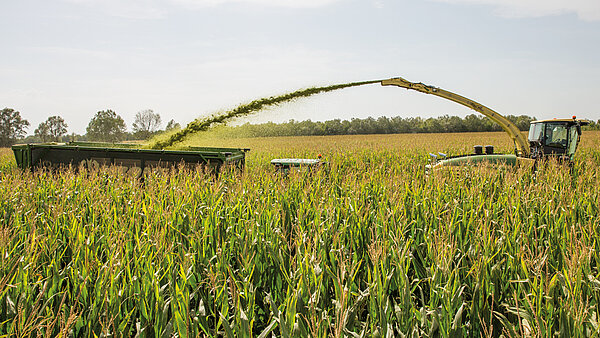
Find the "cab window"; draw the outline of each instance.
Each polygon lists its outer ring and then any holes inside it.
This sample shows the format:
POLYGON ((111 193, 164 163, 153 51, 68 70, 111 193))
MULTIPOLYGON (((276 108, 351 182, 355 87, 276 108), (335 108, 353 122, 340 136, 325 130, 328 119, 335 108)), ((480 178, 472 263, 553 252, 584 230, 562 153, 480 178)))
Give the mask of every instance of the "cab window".
POLYGON ((575 153, 577 146, 579 134, 578 136, 577 126, 571 126, 569 129, 569 134, 570 132, 569 139, 569 148, 568 153, 572 155, 575 153))
POLYGON ((566 148, 567 144, 568 135, 566 125, 550 123, 546 125, 545 136, 545 140, 544 144, 549 147, 566 148))
POLYGON ((530 127, 529 135, 528 137, 529 141, 542 141, 544 129, 544 124, 542 123, 535 123, 537 124, 532 124, 530 127))

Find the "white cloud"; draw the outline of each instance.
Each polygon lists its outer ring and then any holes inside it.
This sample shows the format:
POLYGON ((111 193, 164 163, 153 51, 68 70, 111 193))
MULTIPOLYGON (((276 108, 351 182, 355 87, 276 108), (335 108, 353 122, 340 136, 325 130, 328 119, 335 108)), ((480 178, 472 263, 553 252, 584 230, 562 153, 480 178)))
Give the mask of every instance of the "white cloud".
MULTIPOLYGON (((166 17, 170 7, 172 6, 195 10, 210 7, 214 7, 226 4, 247 4, 260 6, 294 8, 317 8, 326 6, 345 0, 125 0, 63 0, 68 2, 80 5, 84 5, 101 11, 112 16, 134 19, 160 19, 166 17)), ((381 0, 374 0, 378 2, 381 0)))
POLYGON ((326 6, 343 0, 171 0, 174 4, 178 4, 193 8, 210 7, 231 3, 244 3, 264 6, 277 7, 302 8, 314 8, 326 6))
POLYGON ((30 47, 31 51, 41 55, 54 56, 71 60, 84 59, 89 60, 89 59, 104 61, 116 60, 117 58, 116 53, 107 51, 80 48, 64 47, 55 46, 39 47, 30 47))
POLYGON ((167 12, 160 0, 126 0, 128 1, 116 0, 65 0, 68 2, 91 7, 102 11, 110 15, 120 17, 134 19, 159 19, 165 17, 167 12))
POLYGON ((491 5, 496 7, 496 14, 507 17, 538 17, 552 15, 556 15, 568 13, 574 13, 583 20, 588 21, 596 21, 600 20, 600 0, 435 0, 435 1, 451 3, 478 4, 491 5))
POLYGON ((375 8, 382 9, 384 8, 384 4, 383 0, 373 0, 373 5, 375 8))

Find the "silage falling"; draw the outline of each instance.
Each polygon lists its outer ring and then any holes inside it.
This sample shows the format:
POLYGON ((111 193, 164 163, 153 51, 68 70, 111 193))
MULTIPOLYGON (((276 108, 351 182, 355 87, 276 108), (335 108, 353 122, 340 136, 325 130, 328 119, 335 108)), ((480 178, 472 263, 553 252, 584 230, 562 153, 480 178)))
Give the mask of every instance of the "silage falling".
POLYGON ((190 123, 183 129, 172 135, 167 139, 163 141, 160 140, 149 146, 153 149, 162 149, 173 146, 176 143, 182 142, 188 135, 207 130, 212 126, 216 124, 225 123, 231 119, 248 115, 267 107, 290 101, 297 98, 306 97, 325 92, 333 91, 345 88, 359 86, 381 82, 381 80, 375 80, 371 81, 357 82, 304 89, 281 95, 258 99, 246 104, 243 104, 233 109, 220 114, 215 115, 202 119, 198 119, 190 123))

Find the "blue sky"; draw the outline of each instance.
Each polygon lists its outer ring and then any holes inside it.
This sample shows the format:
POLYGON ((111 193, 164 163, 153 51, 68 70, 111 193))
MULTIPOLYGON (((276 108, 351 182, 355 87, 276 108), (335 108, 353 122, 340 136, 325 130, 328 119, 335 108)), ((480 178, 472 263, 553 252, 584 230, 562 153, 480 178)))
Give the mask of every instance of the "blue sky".
MULTIPOLYGON (((150 108, 160 114, 164 124, 172 118, 184 125, 193 119, 261 97, 313 86, 402 76, 408 80, 430 84, 471 98, 503 114, 527 114, 541 118, 577 116, 600 120, 598 104, 600 71, 600 1, 593 0, 261 0, 5 0, 0 3, 0 106, 17 109, 31 124, 29 134, 50 115, 62 115, 69 126, 69 132, 84 133, 88 122, 98 110, 111 109, 122 115, 130 128, 136 112, 150 108)), ((363 118, 369 116, 436 116, 447 114, 465 116, 473 111, 442 99, 401 89, 370 85, 299 100, 245 119, 250 122, 363 118)))

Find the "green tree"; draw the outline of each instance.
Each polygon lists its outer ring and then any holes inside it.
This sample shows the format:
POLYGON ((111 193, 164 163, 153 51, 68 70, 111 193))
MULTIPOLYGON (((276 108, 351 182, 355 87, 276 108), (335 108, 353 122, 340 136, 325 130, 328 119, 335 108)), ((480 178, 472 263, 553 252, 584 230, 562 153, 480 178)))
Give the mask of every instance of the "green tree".
POLYGON ((168 131, 176 129, 180 129, 181 127, 179 123, 175 122, 174 118, 173 120, 172 118, 167 124, 165 130, 168 131))
POLYGON ((11 108, 5 108, 0 111, 0 147, 6 147, 11 145, 15 143, 18 139, 22 138, 25 134, 25 129, 30 125, 28 121, 21 118, 20 113, 11 108))
POLYGON ((161 118, 159 114, 152 111, 153 110, 148 109, 136 113, 135 120, 132 127, 134 135, 138 138, 145 139, 149 138, 152 134, 159 130, 161 123, 161 118))
POLYGON ((86 128, 87 137, 93 141, 116 142, 120 141, 125 137, 126 125, 123 119, 112 110, 104 110, 96 113, 86 128))
POLYGON ((43 142, 52 141, 56 142, 60 141, 61 137, 67 133, 67 125, 62 117, 58 116, 50 116, 46 121, 39 124, 38 128, 34 132, 35 136, 40 137, 43 142))

